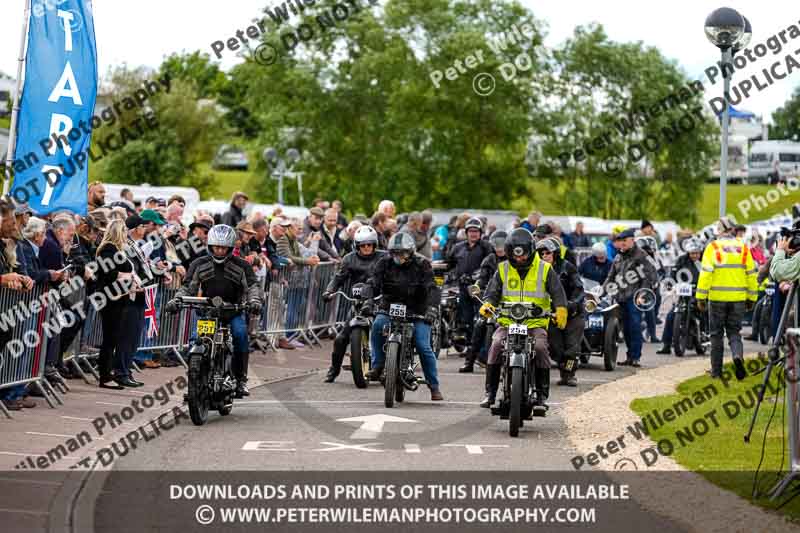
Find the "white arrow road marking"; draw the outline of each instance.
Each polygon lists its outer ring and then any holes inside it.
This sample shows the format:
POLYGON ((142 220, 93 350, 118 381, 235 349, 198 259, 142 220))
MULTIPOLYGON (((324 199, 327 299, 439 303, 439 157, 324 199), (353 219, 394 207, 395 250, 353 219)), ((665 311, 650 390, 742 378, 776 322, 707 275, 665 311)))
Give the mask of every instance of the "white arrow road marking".
POLYGON ((469 454, 483 454, 482 448, 508 448, 510 445, 497 445, 485 444, 481 445, 475 444, 442 444, 441 447, 464 447, 469 454))
POLYGON ((376 414, 357 417, 339 419, 336 421, 347 422, 362 422, 362 424, 355 432, 351 434, 350 439, 376 439, 383 429, 384 424, 388 422, 405 423, 417 423, 417 421, 409 419, 382 414, 376 414))

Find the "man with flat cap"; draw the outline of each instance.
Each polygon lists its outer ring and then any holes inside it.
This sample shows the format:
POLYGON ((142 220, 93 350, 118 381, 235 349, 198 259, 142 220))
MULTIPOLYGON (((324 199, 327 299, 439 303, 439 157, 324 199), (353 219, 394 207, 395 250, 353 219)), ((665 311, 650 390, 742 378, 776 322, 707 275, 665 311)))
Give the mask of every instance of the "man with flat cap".
POLYGON ((647 254, 637 246, 634 240, 635 230, 630 228, 618 233, 613 240, 618 250, 613 262, 607 278, 603 286, 604 292, 612 296, 620 305, 624 337, 627 349, 626 360, 618 364, 639 367, 643 341, 641 325, 644 313, 655 300, 653 289, 658 283, 657 271, 647 254))

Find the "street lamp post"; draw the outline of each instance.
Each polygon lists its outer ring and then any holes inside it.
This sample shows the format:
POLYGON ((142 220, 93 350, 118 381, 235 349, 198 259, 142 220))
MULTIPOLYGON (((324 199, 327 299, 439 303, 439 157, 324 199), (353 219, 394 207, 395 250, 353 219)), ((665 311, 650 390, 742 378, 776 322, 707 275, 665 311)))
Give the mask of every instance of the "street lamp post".
POLYGON ((293 167, 300 160, 300 154, 298 150, 294 148, 288 149, 286 153, 285 158, 280 156, 275 148, 269 147, 264 150, 263 154, 263 158, 268 167, 268 177, 278 180, 278 203, 282 205, 284 204, 283 186, 285 177, 294 178, 298 179, 299 199, 301 207, 304 207, 304 201, 302 193, 302 172, 292 172, 293 167))
POLYGON ((722 56, 723 91, 724 108, 722 118, 721 158, 720 163, 720 186, 719 217, 726 216, 726 203, 728 171, 728 137, 730 113, 729 106, 730 81, 733 71, 732 57, 734 53, 747 45, 752 35, 752 29, 748 20, 732 8, 723 7, 716 10, 709 15, 705 22, 705 33, 711 43, 720 48, 722 56))

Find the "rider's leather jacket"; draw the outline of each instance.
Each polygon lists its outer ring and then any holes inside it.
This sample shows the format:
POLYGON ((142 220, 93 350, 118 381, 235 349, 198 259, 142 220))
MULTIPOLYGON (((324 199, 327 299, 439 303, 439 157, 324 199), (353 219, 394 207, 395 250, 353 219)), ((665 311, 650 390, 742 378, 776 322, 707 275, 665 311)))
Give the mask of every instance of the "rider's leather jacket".
MULTIPOLYGON (((202 291, 202 296, 212 298, 219 295, 226 303, 256 303, 261 304, 261 291, 251 265, 239 257, 231 256, 222 264, 216 263, 211 256, 205 256, 197 259, 191 264, 183 284, 177 292, 175 297, 196 296, 202 291)), ((227 312, 220 319, 229 320, 236 314, 232 312, 227 312)))
POLYGON ((682 254, 677 260, 671 273, 671 278, 679 282, 690 283, 696 286, 698 282, 700 271, 698 267, 699 265, 690 259, 689 254, 682 254), (681 279, 677 278, 679 272, 684 269, 688 270, 692 276, 691 280, 687 279, 685 274, 680 275, 681 279))
POLYGON ((568 261, 557 258, 554 265, 554 269, 558 272, 560 280, 566 294, 568 314, 570 318, 577 317, 582 317, 584 314, 584 300, 585 296, 582 281, 579 273, 574 264, 568 261))
POLYGON ((476 284, 480 287, 481 291, 484 291, 488 285, 490 280, 497 270, 497 266, 499 262, 505 260, 505 257, 501 258, 494 253, 484 258, 481 263, 479 277, 476 284))
POLYGON ((334 293, 349 282, 350 286, 367 281, 372 269, 378 260, 387 253, 380 250, 376 250, 370 255, 365 257, 358 254, 358 252, 354 251, 346 255, 339 264, 336 272, 324 292, 334 293))
POLYGON ((408 314, 425 315, 428 310, 439 305, 440 294, 433 278, 431 263, 421 255, 415 254, 404 265, 397 265, 389 254, 384 254, 375 264, 368 282, 366 297, 382 296, 379 306, 380 312, 388 312, 390 303, 406 304, 408 314))

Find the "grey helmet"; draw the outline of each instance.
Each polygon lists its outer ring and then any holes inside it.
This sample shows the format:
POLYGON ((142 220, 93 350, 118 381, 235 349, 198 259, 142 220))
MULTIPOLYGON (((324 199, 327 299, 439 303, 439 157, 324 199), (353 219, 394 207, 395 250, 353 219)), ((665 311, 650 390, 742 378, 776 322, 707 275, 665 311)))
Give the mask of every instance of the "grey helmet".
POLYGON ((559 251, 561 246, 559 242, 556 238, 550 237, 545 237, 536 242, 535 248, 538 251, 542 250, 550 252, 554 254, 559 251))
POLYGON ((207 243, 208 253, 216 263, 222 263, 232 256, 237 237, 236 231, 229 225, 219 224, 212 227, 208 234, 207 243), (220 258, 214 255, 211 249, 212 246, 228 247, 228 252, 224 257, 220 258))
POLYGON ((489 239, 490 244, 496 249, 500 249, 505 247, 505 242, 508 236, 507 232, 502 230, 497 230, 492 233, 489 239))
POLYGON ((479 229, 482 234, 483 229, 483 225, 480 219, 476 217, 470 217, 467 221, 464 227, 465 231, 472 229, 479 229))
POLYGON ((703 252, 703 247, 697 239, 691 238, 686 240, 686 242, 682 245, 686 253, 699 253, 703 252))
POLYGON ((369 244, 378 245, 378 234, 372 227, 368 226, 361 226, 355 233, 353 239, 355 248, 358 249, 358 247, 362 245, 369 244))
POLYGON ((405 257, 406 260, 411 257, 416 251, 416 246, 414 238, 406 232, 400 232, 390 237, 387 249, 397 263, 398 258, 405 257))

